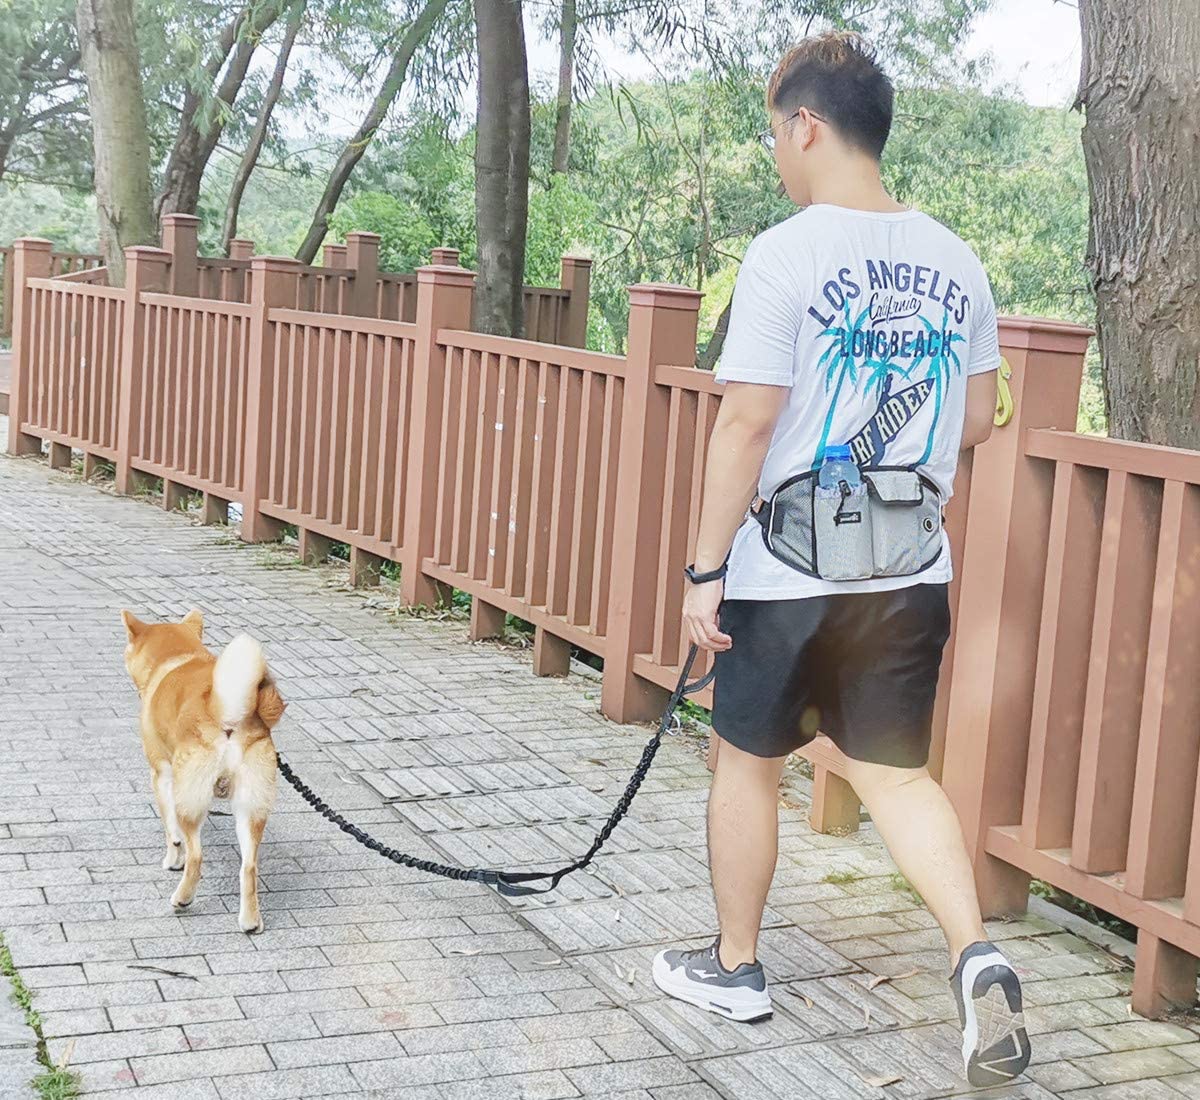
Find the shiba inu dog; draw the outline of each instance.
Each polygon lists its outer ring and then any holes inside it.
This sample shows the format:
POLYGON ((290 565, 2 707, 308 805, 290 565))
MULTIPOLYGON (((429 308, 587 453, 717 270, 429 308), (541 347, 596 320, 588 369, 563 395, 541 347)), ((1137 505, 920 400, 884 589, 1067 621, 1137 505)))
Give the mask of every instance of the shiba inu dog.
POLYGON ((275 796, 277 758, 270 734, 286 707, 269 672, 260 645, 246 634, 234 638, 217 658, 202 644, 203 620, 199 610, 191 610, 180 623, 146 624, 127 611, 121 613, 128 637, 124 663, 141 697, 140 732, 167 844, 162 868, 184 872, 171 900, 178 910, 192 903, 202 870, 201 829, 214 798, 229 798, 241 854, 239 926, 249 934, 263 930, 258 897, 257 852, 275 796))

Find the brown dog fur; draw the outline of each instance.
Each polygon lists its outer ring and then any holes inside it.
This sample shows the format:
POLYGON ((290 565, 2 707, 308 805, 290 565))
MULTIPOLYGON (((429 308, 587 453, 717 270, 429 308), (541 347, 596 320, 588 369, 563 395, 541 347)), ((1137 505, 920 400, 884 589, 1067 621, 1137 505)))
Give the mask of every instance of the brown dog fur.
POLYGON ((141 697, 141 737, 166 838, 163 869, 184 871, 171 903, 179 910, 192 903, 200 877, 202 858, 200 833, 214 797, 229 797, 242 857, 239 925, 245 932, 259 932, 263 926, 258 898, 257 852, 275 796, 277 760, 270 734, 286 707, 269 673, 258 644, 244 635, 232 641, 218 660, 202 643, 203 622, 200 611, 193 610, 179 623, 146 624, 125 610, 122 614, 128 637, 124 662, 141 697))

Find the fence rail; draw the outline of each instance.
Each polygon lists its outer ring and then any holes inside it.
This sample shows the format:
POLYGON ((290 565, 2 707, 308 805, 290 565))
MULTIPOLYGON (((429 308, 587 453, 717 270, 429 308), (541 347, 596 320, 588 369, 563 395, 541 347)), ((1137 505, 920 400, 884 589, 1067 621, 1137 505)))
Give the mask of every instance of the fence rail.
MULTIPOLYGON (((401 596, 408 603, 431 603, 450 586, 472 595, 471 635, 497 635, 511 612, 535 624, 533 663, 538 674, 563 674, 573 645, 604 657, 601 708, 619 721, 654 717, 683 660, 680 572, 694 545, 707 443, 721 400, 714 378, 692 366, 700 295, 679 286, 632 287, 626 356, 470 332, 473 273, 443 262, 416 273, 409 320, 376 317, 383 278, 366 295, 336 275, 340 256, 316 274, 293 261, 256 257, 237 268, 246 303, 179 293, 176 255, 152 248, 128 251, 126 289, 52 277, 49 243, 17 243, 11 450, 70 461, 72 448, 115 461, 122 492, 147 475, 162 477, 167 507, 194 489, 205 493, 205 518, 218 520, 231 500, 243 505, 242 538, 264 540, 295 524, 305 560, 324 558, 332 540, 350 544, 354 582, 371 584, 385 558, 399 563, 401 596), (313 278, 339 288, 341 314, 295 307, 313 278)), ((1200 454, 1078 436, 1073 431, 1087 330, 1034 319, 1000 322, 1015 413, 962 467, 946 518, 958 571, 950 596, 956 626, 943 662, 930 763, 958 808, 988 913, 1019 911, 1034 875, 1125 917, 1140 929, 1134 1006, 1149 1014, 1194 995, 1200 943, 1200 676, 1200 618, 1200 454)), ((805 751, 815 765, 813 824, 823 830, 857 827, 860 809, 834 745, 820 738, 805 751)))
MULTIPOLYGON (((70 276, 73 281, 89 281, 96 276, 92 273, 103 264, 103 257, 97 254, 65 251, 51 251, 48 276, 70 276)), ((0 337, 7 337, 12 335, 14 289, 13 247, 9 246, 0 247, 0 337)))

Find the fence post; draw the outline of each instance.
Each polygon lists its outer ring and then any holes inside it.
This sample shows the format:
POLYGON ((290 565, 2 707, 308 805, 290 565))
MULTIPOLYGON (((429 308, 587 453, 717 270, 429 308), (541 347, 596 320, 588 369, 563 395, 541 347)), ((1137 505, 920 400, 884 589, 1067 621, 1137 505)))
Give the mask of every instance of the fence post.
POLYGON ((1025 437, 1029 428, 1075 429, 1084 356, 1090 332, 1080 326, 1013 318, 1001 321, 1001 347, 1013 371, 1009 384, 1016 407, 1010 424, 995 429, 989 441, 975 450, 963 554, 959 564, 959 617, 952 663, 942 783, 958 812, 971 856, 985 917, 1024 910, 1030 875, 986 854, 987 832, 994 825, 1013 825, 1021 820, 1032 711, 1054 475, 1051 465, 1025 456, 1025 437))
POLYGON ((432 248, 430 264, 437 266, 461 266, 461 254, 459 249, 446 246, 432 248))
POLYGON ((13 263, 14 249, 10 246, 0 249, 0 315, 0 336, 12 335, 14 286, 13 271, 13 263))
POLYGON ((348 250, 346 244, 328 243, 323 246, 322 261, 322 266, 332 268, 343 269, 348 266, 348 250))
POLYGON ((561 260, 560 287, 568 293, 565 312, 558 337, 561 344, 581 348, 586 347, 592 259, 580 256, 564 255, 561 260))
POLYGON ((284 429, 273 421, 272 395, 275 369, 274 338, 268 315, 270 309, 293 306, 296 300, 298 276, 302 266, 296 259, 279 257, 254 257, 251 261, 252 282, 250 327, 247 369, 247 401, 243 461, 244 477, 243 482, 241 539, 248 542, 270 541, 280 537, 283 524, 259 511, 260 502, 268 497, 270 464, 275 431, 284 429))
POLYGON ((116 474, 116 488, 119 493, 127 494, 135 489, 138 476, 132 467, 135 433, 142 426, 134 419, 141 414, 146 310, 141 301, 141 293, 165 291, 168 285, 171 254, 164 250, 146 246, 135 246, 124 249, 126 268, 124 313, 119 366, 116 474))
POLYGON ((176 295, 194 297, 199 293, 198 244, 198 228, 200 220, 197 216, 184 213, 173 213, 163 216, 162 239, 163 248, 171 254, 170 292, 176 295))
POLYGON ((432 551, 437 519, 436 509, 440 437, 447 354, 436 338, 440 329, 467 330, 470 326, 475 273, 459 267, 429 266, 417 270, 416 342, 413 359, 408 454, 400 580, 402 602, 407 605, 435 606, 439 597, 438 585, 422 572, 422 562, 432 551))
POLYGON ((41 453, 41 439, 21 432, 21 425, 27 419, 32 352, 34 341, 31 312, 32 292, 27 284, 29 279, 50 277, 52 242, 38 238, 20 238, 13 243, 6 269, 12 268, 12 279, 6 291, 6 308, 11 293, 12 308, 12 372, 10 381, 8 451, 12 455, 35 455, 41 453))
POLYGON ((234 238, 229 241, 228 254, 229 258, 235 260, 248 260, 253 256, 254 248, 254 241, 243 238, 234 238))
POLYGON ((349 267, 355 271, 353 282, 350 287, 345 312, 356 316, 378 317, 378 292, 380 235, 373 233, 356 231, 347 234, 347 258, 349 267))
MULTIPOLYGON (((624 384, 611 569, 610 600, 601 707, 606 716, 621 722, 653 719, 661 710, 667 692, 633 673, 633 656, 650 648, 656 601, 656 555, 665 507, 666 429, 669 415, 668 392, 654 383, 654 372, 658 365, 689 365, 694 362, 701 292, 681 286, 645 284, 631 287, 627 362, 624 384)), ((666 583, 683 583, 682 575, 666 583)))

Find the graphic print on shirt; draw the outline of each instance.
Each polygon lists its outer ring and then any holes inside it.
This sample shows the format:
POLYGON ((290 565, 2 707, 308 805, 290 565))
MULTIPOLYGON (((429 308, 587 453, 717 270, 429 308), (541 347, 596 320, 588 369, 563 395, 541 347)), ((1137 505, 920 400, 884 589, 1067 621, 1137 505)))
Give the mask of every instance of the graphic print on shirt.
POLYGON ((815 339, 826 341, 818 364, 830 402, 813 460, 813 469, 821 466, 839 402, 875 396, 877 407, 865 424, 845 441, 859 466, 882 465, 887 446, 916 418, 932 397, 933 404, 925 447, 916 465, 927 463, 933 448, 944 396, 953 376, 962 373, 962 361, 953 346, 966 340, 958 329, 965 323, 971 302, 954 279, 947 279, 940 270, 921 265, 866 260, 867 279, 857 282, 847 266, 823 284, 823 298, 831 310, 826 314, 813 305, 807 311, 823 327, 815 339), (922 310, 927 300, 941 306, 940 324, 933 323, 922 310), (902 328, 897 324, 912 318, 919 324, 902 328), (869 297, 859 306, 864 281, 869 297))

